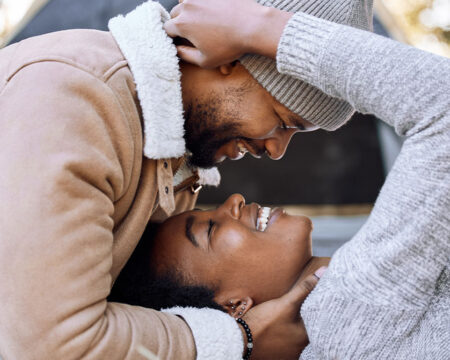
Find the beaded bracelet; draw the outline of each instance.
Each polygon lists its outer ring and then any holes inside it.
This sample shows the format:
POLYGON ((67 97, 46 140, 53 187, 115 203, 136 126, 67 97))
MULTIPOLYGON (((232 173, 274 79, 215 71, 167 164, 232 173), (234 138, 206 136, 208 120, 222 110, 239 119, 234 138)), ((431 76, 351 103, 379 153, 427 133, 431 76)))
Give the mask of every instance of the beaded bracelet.
POLYGON ((248 325, 243 319, 239 318, 236 319, 236 320, 243 328, 246 334, 247 338, 247 347, 246 352, 243 358, 243 360, 249 360, 253 349, 253 340, 252 336, 251 331, 248 325))

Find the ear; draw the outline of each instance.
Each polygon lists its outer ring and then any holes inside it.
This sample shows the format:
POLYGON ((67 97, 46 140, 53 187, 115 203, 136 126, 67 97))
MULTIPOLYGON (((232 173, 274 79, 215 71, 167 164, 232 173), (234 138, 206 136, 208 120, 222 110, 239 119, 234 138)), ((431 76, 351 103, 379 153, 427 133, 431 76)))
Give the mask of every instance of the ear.
POLYGON ((235 318, 239 318, 243 316, 253 307, 254 303, 252 298, 248 297, 245 297, 241 298, 235 298, 227 299, 227 300, 220 303, 219 304, 227 311, 229 315, 233 316, 235 318))
POLYGON ((232 72, 234 67, 236 66, 237 62, 238 61, 234 61, 234 62, 219 66, 219 68, 218 68, 220 73, 225 76, 230 75, 232 72))

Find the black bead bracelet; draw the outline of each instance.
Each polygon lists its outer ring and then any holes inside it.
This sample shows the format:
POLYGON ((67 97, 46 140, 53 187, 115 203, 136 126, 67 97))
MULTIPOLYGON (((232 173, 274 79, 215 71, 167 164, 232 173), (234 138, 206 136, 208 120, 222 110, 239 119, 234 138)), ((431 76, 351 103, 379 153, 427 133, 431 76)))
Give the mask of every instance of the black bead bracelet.
POLYGON ((237 318, 236 320, 243 328, 246 334, 247 338, 247 345, 245 354, 243 358, 243 360, 249 360, 253 349, 253 340, 252 336, 251 331, 247 323, 242 319, 241 318, 237 318))

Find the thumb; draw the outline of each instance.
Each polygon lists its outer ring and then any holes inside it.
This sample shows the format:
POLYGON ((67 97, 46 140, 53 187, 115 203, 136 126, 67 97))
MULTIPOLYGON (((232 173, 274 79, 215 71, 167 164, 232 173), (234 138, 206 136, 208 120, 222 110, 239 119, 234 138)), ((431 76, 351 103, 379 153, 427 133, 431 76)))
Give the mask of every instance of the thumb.
POLYGON ((203 55, 200 50, 197 49, 193 47, 184 45, 179 45, 178 47, 177 45, 178 56, 183 60, 187 62, 192 63, 198 66, 201 66, 202 64, 203 59, 203 55))
POLYGON ((296 284, 292 287, 290 291, 283 296, 284 300, 291 304, 298 310, 304 301, 307 297, 312 291, 315 287, 320 279, 326 271, 327 267, 320 267, 315 273, 310 275, 305 278, 298 280, 296 284))

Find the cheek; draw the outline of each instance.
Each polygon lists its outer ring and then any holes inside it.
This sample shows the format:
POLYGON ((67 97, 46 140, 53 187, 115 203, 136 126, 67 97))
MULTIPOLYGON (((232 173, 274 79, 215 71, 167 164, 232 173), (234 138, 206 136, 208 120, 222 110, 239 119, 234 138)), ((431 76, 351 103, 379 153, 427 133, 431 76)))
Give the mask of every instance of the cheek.
POLYGON ((282 230, 277 237, 287 251, 286 256, 291 263, 298 263, 304 265, 309 260, 312 255, 311 237, 312 227, 312 223, 310 219, 306 217, 297 217, 295 218, 287 218, 284 222, 280 222, 280 230, 282 230))
POLYGON ((287 249, 282 249, 271 246, 268 246, 265 251, 259 251, 256 249, 246 258, 245 263, 246 264, 241 281, 241 286, 249 289, 256 303, 264 302, 281 296, 289 290, 298 278, 303 268, 298 261, 292 261, 293 257, 289 254, 293 252, 283 251, 287 249))
POLYGON ((248 231, 240 227, 234 227, 223 223, 222 228, 225 230, 220 230, 212 234, 212 242, 211 244, 212 248, 223 256, 232 258, 238 256, 242 256, 248 251, 250 246, 249 241, 249 236, 248 231))
POLYGON ((260 296, 264 297, 264 300, 280 296, 289 290, 301 274, 305 266, 312 256, 311 243, 311 234, 312 226, 309 218, 298 218, 293 221, 290 219, 284 221, 280 221, 266 234, 267 240, 267 244, 266 249, 261 248, 261 252, 256 250, 255 256, 252 260, 255 267, 259 268, 258 277, 254 282, 259 283, 259 287, 267 289, 265 292, 260 292, 260 296))
MULTIPOLYGON (((227 230, 222 230, 213 235, 213 240, 211 245, 216 263, 227 272, 227 276, 232 277, 235 279, 248 271, 252 267, 256 268, 256 264, 250 261, 253 257, 255 253, 263 254, 263 248, 260 247, 256 234, 243 226, 224 226, 222 227, 227 230), (235 273, 238 277, 234 276, 235 273)), ((264 261, 261 255, 260 260, 264 261)))
POLYGON ((239 106, 234 109, 239 114, 235 121, 237 121, 240 127, 243 137, 254 139, 261 139, 271 135, 273 132, 279 125, 274 114, 274 111, 270 101, 273 101, 258 93, 250 93, 242 97, 244 98, 239 102, 239 106))

